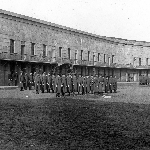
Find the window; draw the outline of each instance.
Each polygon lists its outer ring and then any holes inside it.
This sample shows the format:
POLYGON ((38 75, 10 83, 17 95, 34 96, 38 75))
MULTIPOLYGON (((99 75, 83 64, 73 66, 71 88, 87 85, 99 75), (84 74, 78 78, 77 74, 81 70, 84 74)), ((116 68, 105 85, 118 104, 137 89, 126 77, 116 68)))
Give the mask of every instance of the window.
POLYGON ((21 56, 25 55, 24 54, 25 46, 25 42, 23 41, 21 41, 21 56))
POLYGON ((90 61, 90 51, 88 51, 88 61, 90 61))
POLYGON ((106 63, 106 54, 104 54, 104 63, 106 63))
POLYGON ((112 55, 112 63, 114 63, 114 55, 112 55))
POLYGON ((68 57, 70 60, 71 56, 71 52, 69 47, 68 49, 68 57))
POLYGON ((81 50, 81 61, 83 58, 83 50, 81 50))
POLYGON ((62 47, 59 47, 59 57, 62 57, 62 47))
POLYGON ((98 62, 100 62, 100 53, 98 53, 98 62))
POLYGON ((31 43, 31 55, 35 55, 35 51, 34 53, 35 47, 35 43, 31 43))
POLYGON ((141 58, 139 58, 139 66, 141 66, 141 58))
POLYGON ((146 65, 148 65, 148 58, 146 58, 146 65))
POLYGON ((47 47, 44 43, 43 45, 43 57, 46 57, 47 54, 46 49, 47 51, 47 47))
POLYGON ((110 57, 108 57, 108 63, 110 66, 110 57))
POLYGON ((95 58, 95 54, 93 52, 93 64, 94 66, 95 58))
POLYGON ((10 40, 10 53, 14 53, 14 45, 15 41, 11 39, 10 40))
POLYGON ((77 49, 75 52, 75 63, 77 63, 77 49))

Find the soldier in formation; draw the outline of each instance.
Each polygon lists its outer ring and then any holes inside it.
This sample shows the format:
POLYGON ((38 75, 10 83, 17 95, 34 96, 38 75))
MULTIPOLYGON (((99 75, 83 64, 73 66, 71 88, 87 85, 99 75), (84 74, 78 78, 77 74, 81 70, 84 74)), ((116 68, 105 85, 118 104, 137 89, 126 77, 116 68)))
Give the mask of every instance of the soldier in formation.
POLYGON ((58 97, 67 95, 65 94, 71 95, 72 93, 73 97, 75 94, 83 95, 88 94, 103 95, 103 93, 108 93, 108 92, 112 93, 113 92, 117 92, 117 80, 116 76, 107 76, 105 77, 101 75, 99 77, 98 75, 92 76, 84 76, 73 74, 68 74, 67 76, 63 74, 64 75, 57 74, 56 76, 53 74, 49 74, 51 73, 46 74, 45 72, 41 73, 42 72, 35 72, 34 74, 30 73, 29 76, 27 73, 23 73, 22 70, 19 77, 19 83, 21 92, 23 89, 26 90, 29 88, 30 91, 34 86, 34 90, 35 89, 37 94, 42 93, 46 93, 44 92, 51 93, 56 93, 57 98, 58 97))
POLYGON ((150 77, 149 77, 145 75, 140 75, 139 78, 139 85, 149 85, 150 83, 150 77))

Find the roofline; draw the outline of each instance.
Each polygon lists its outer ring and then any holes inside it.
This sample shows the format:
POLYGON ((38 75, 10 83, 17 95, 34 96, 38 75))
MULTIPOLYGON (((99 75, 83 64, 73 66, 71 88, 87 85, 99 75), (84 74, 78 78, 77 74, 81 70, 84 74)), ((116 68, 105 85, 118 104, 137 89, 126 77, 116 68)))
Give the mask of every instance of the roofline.
POLYGON ((19 18, 26 20, 31 21, 42 24, 47 25, 53 27, 54 27, 65 30, 81 34, 88 36, 89 36, 100 39, 104 40, 108 42, 114 42, 114 44, 130 45, 136 46, 145 47, 150 47, 150 43, 150 42, 143 41, 129 40, 120 38, 110 37, 102 36, 91 33, 90 33, 83 31, 79 30, 64 26, 49 22, 42 20, 27 16, 23 15, 8 11, 0 9, 0 14, 2 14, 14 17, 19 18), (136 41, 137 42, 143 43, 143 45, 140 44, 139 46, 138 44, 136 45, 136 41), (147 45, 148 43, 149 45, 147 45))

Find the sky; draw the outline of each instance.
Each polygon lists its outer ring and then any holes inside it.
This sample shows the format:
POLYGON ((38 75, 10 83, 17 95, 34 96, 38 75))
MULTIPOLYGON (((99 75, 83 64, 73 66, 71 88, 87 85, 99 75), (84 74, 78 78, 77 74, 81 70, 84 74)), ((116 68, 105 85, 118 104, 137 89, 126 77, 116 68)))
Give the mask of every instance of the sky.
POLYGON ((130 40, 145 41, 150 42, 150 0, 0 0, 0 9, 6 10, 31 17, 39 19, 53 23, 65 26, 84 31, 102 36, 121 38, 130 40))

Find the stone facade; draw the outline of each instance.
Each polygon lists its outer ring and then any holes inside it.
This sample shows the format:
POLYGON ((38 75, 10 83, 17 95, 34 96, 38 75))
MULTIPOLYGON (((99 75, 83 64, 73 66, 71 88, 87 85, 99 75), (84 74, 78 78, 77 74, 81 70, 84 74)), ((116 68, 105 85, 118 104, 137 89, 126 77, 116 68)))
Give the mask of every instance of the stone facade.
MULTIPOLYGON (((0 62, 0 72, 1 82, 3 85, 4 77, 11 73, 11 65, 13 61, 14 67, 14 71, 20 71, 23 67, 27 68, 27 72, 31 72, 33 68, 32 66, 37 67, 42 70, 44 66, 44 71, 48 72, 51 67, 51 63, 60 57, 60 47, 61 49, 61 58, 68 58, 68 47, 70 50, 70 59, 75 60, 75 53, 77 53, 77 60, 81 60, 81 51, 83 51, 82 60, 88 61, 88 51, 90 51, 90 61, 95 63, 98 62, 98 54, 99 56, 99 63, 102 64, 104 63, 104 53, 105 55, 105 62, 109 65, 113 64, 124 65, 131 65, 135 67, 140 65, 144 66, 146 65, 150 65, 150 48, 148 43, 143 42, 141 46, 137 45, 137 42, 131 42, 126 40, 122 43, 122 39, 118 40, 112 38, 112 39, 91 34, 64 27, 28 17, 0 10, 0 53, 10 53, 10 39, 14 40, 14 53, 21 55, 21 43, 23 42, 25 46, 24 49, 24 55, 31 56, 31 43, 35 43, 34 51, 34 55, 39 59, 43 56, 43 44, 46 45, 46 53, 47 57, 50 61, 50 63, 46 65, 42 63, 39 64, 30 62, 30 60, 25 64, 22 62, 7 60, 0 62), (7 66, 4 66, 6 61, 7 66), (95 57, 92 56, 95 55, 95 57)), ((105 68, 98 66, 95 70, 96 74, 108 75, 113 74, 117 75, 118 81, 127 81, 128 74, 131 74, 135 79, 132 80, 137 82, 140 70, 133 69, 124 67, 115 68, 109 68, 109 66, 105 68)), ((78 65, 76 68, 79 74, 87 75, 92 74, 94 65, 93 67, 86 66, 82 66, 78 65)), ((144 74, 149 74, 150 72, 148 69, 140 71, 144 74)), ((4 84, 7 84, 6 80, 4 84)))

